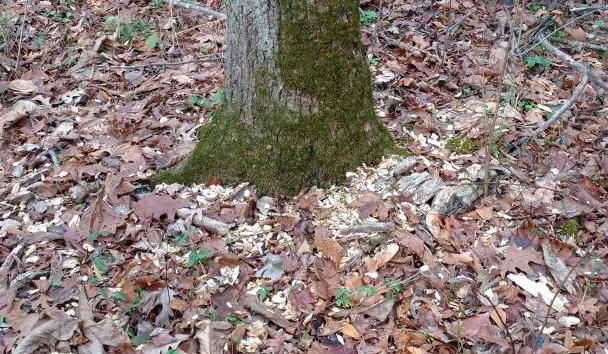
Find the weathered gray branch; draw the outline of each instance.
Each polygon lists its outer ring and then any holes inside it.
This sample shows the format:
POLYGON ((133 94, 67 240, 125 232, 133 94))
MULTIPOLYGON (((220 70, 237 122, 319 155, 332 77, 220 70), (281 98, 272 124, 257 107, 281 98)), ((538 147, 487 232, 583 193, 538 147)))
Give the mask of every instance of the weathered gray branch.
POLYGON ((214 10, 208 7, 198 4, 184 1, 180 0, 165 0, 168 4, 194 11, 224 19, 226 18, 226 15, 220 12, 214 10))
POLYGON ((574 103, 583 92, 588 82, 589 78, 587 75, 583 74, 583 77, 581 81, 574 90, 571 97, 545 122, 538 128, 534 132, 535 135, 544 132, 548 127, 556 122, 564 112, 571 108, 574 103))
POLYGON ((608 82, 605 81, 592 71, 592 69, 582 64, 575 60, 568 54, 555 47, 548 41, 544 35, 540 34, 539 37, 539 43, 542 44, 545 49, 558 57, 562 61, 581 72, 584 76, 588 76, 591 81, 599 86, 604 89, 608 91, 608 82))

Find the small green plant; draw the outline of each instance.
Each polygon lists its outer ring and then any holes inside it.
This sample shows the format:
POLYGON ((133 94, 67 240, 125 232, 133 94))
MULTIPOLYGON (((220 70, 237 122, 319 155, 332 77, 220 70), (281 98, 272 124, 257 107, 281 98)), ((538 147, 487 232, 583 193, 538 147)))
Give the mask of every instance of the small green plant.
POLYGON ((524 99, 519 102, 519 106, 523 111, 525 113, 537 107, 537 103, 532 100, 528 99, 524 99))
POLYGON ((138 346, 143 344, 149 341, 151 338, 149 335, 145 334, 141 335, 134 335, 134 336, 130 338, 131 344, 134 346, 138 346))
POLYGON ((469 96, 473 91, 473 86, 467 83, 466 83, 462 85, 461 90, 462 88, 462 92, 465 96, 469 96))
POLYGON ((4 315, 0 315, 0 327, 4 327, 6 324, 6 319, 4 315))
POLYGON ((200 107, 208 109, 212 109, 213 105, 212 101, 206 98, 195 95, 193 95, 188 97, 187 101, 187 105, 189 108, 200 107))
POLYGON ((105 274, 108 270, 108 266, 107 266, 105 257, 103 255, 99 255, 92 258, 92 262, 94 266, 100 273, 105 274))
POLYGON ((95 242, 101 237, 105 237, 111 234, 108 231, 102 230, 97 232, 92 232, 92 233, 88 235, 87 240, 90 242, 95 242))
POLYGON ((606 29, 606 22, 602 19, 598 19, 593 22, 591 33, 595 35, 597 35, 601 32, 606 29))
POLYGON ((166 353, 167 354, 178 354, 178 351, 176 349, 170 348, 169 348, 166 353))
POLYGON ((230 323, 232 326, 236 326, 242 322, 236 314, 232 313, 231 313, 226 316, 226 321, 230 323))
POLYGON ((61 277, 56 277, 58 278, 54 278, 51 282, 51 286, 57 288, 62 286, 62 281, 61 277))
POLYGON ((566 34, 564 30, 558 30, 549 37, 550 42, 554 43, 558 43, 563 42, 566 36, 566 34))
POLYGON ((163 0, 152 0, 151 3, 152 7, 157 8, 161 8, 165 6, 166 2, 163 0))
POLYGON ((112 296, 116 299, 122 301, 127 302, 127 298, 125 293, 122 290, 117 292, 112 296))
POLYGON ((370 58, 369 60, 369 64, 373 66, 377 66, 380 62, 381 61, 377 58, 370 58))
POLYGON ((373 24, 376 20, 378 16, 378 12, 371 10, 361 10, 360 13, 360 23, 364 25, 369 25, 373 24))
POLYGON ((581 227, 579 220, 576 218, 570 218, 563 222, 561 233, 563 235, 567 237, 571 237, 576 236, 581 227))
POLYGON ((139 18, 132 19, 131 22, 121 23, 118 17, 111 16, 105 19, 105 27, 107 31, 111 31, 116 33, 117 39, 118 41, 123 43, 128 42, 138 37, 144 38, 144 44, 151 49, 155 48, 158 44, 159 40, 150 22, 144 20, 139 18))
POLYGON ((256 292, 256 295, 263 301, 267 298, 269 293, 273 288, 269 286, 265 285, 261 285, 256 292))
POLYGON ((188 268, 192 268, 195 265, 199 263, 206 264, 211 253, 209 250, 205 249, 200 249, 196 250, 192 250, 188 253, 187 266, 188 268))
POLYGON ((375 295, 376 291, 376 290, 373 286, 368 284, 369 285, 362 286, 358 288, 357 289, 357 295, 360 297, 366 296, 369 297, 375 295))
POLYGON ((66 23, 70 21, 74 16, 73 12, 68 10, 55 9, 53 10, 45 11, 44 16, 49 18, 54 21, 62 23, 66 23))
POLYGON ((527 56, 524 61, 525 65, 528 69, 532 69, 536 67, 540 67, 544 69, 545 70, 549 68, 550 67, 552 63, 550 60, 543 56, 537 55, 530 55, 532 56, 527 56))
POLYGON ((219 319, 219 317, 215 309, 211 308, 209 308, 208 313, 209 319, 212 321, 218 321, 219 319))
POLYGON ((526 8, 527 10, 535 13, 536 12, 543 8, 543 7, 542 3, 536 2, 532 2, 526 6, 526 8))
POLYGON ((450 151, 460 154, 469 154, 478 150, 482 147, 480 143, 477 139, 464 138, 454 137, 448 140, 446 144, 446 148, 450 151))
POLYGON ((385 280, 384 284, 385 286, 388 290, 386 294, 385 293, 385 298, 389 299, 393 299, 394 298, 402 291, 403 291, 403 285, 395 280, 390 278, 385 280))
POLYGON ((337 290, 335 298, 335 302, 338 307, 343 308, 347 308, 351 306, 351 303, 350 298, 352 294, 350 290, 348 288, 344 287, 339 287, 337 290))

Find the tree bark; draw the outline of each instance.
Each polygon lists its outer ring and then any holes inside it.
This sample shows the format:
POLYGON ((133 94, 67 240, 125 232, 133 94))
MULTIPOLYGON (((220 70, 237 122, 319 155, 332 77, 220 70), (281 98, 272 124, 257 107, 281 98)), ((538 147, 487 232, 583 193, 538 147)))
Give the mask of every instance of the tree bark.
POLYGON ((376 163, 387 150, 394 150, 392 139, 374 113, 369 69, 360 37, 358 0, 229 0, 226 4, 226 40, 227 48, 223 107, 213 115, 212 122, 201 129, 197 146, 185 165, 177 171, 166 171, 157 176, 156 181, 189 183, 205 181, 208 177, 219 177, 223 182, 234 183, 246 180, 256 184, 261 192, 293 195, 303 188, 314 185, 326 186, 344 180, 345 173, 364 163, 376 163))

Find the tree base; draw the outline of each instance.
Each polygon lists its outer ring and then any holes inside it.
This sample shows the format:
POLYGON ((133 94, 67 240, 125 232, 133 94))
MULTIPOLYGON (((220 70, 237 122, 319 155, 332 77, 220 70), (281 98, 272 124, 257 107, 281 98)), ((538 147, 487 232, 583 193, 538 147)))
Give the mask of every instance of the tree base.
POLYGON ((256 185, 261 194, 281 194, 289 196, 295 195, 304 188, 315 185, 325 187, 345 181, 346 172, 354 170, 362 164, 376 164, 384 154, 401 152, 399 148, 395 145, 386 129, 371 111, 365 125, 355 123, 360 119, 352 119, 351 124, 343 126, 335 117, 328 118, 321 114, 293 119, 288 112, 275 112, 269 116, 268 111, 254 128, 240 121, 237 115, 224 110, 215 115, 213 122, 203 127, 199 135, 199 142, 184 165, 174 170, 162 171, 152 179, 157 183, 180 183, 185 185, 204 182, 211 178, 219 178, 223 183, 234 184, 246 181, 256 185))

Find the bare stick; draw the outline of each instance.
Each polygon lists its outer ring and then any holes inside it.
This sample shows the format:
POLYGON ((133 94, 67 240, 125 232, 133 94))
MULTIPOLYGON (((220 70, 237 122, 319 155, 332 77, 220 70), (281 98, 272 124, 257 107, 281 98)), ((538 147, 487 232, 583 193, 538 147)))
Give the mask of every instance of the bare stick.
POLYGON ((562 61, 572 67, 576 69, 584 75, 588 77, 592 82, 604 89, 608 91, 608 82, 605 81, 596 74, 588 67, 574 60, 571 56, 557 48, 552 45, 546 38, 539 34, 539 43, 542 44, 545 49, 558 57, 562 61))
POLYGON ((126 65, 119 65, 107 66, 102 64, 98 65, 94 65, 95 68, 114 69, 133 69, 149 67, 154 66, 176 66, 188 64, 221 60, 223 57, 217 54, 212 54, 207 56, 192 60, 175 62, 156 62, 144 64, 126 65))
POLYGON ((486 133, 486 140, 484 162, 484 180, 483 187, 484 197, 487 197, 489 190, 491 155, 491 151, 495 138, 495 128, 499 110, 501 94, 504 86, 504 79, 509 59, 509 52, 513 38, 509 42, 509 47, 505 54, 498 88, 496 104, 492 118, 487 126, 486 133))
POLYGON ((205 6, 180 0, 165 0, 166 2, 175 6, 209 15, 217 17, 221 19, 225 19, 226 15, 222 13, 205 6))
POLYGON ((15 66, 15 73, 18 69, 20 64, 20 58, 22 45, 23 33, 25 24, 27 20, 28 10, 29 0, 26 0, 25 4, 24 13, 20 29, 20 31, 18 43, 18 48, 15 66))
POLYGON ((378 30, 380 23, 382 19, 382 13, 384 2, 384 0, 381 0, 378 9, 378 17, 375 24, 373 35, 373 43, 374 47, 378 47, 379 43, 378 30))
POLYGON ((608 5, 599 5, 597 6, 592 6, 582 7, 572 8, 571 7, 570 12, 578 12, 591 11, 595 11, 608 10, 608 5))
POLYGON ((587 75, 583 74, 583 77, 581 81, 574 90, 571 97, 545 122, 538 128, 532 133, 535 135, 539 134, 545 131, 548 127, 556 122, 564 112, 571 108, 581 94, 584 90, 587 84, 589 79, 587 75))
POLYGON ((608 46, 592 43, 583 42, 571 40, 566 40, 566 43, 570 45, 576 49, 581 50, 585 48, 591 49, 599 51, 608 51, 608 46))
POLYGON ((180 218, 185 219, 191 218, 193 225, 201 227, 208 231, 215 233, 221 236, 225 235, 230 231, 231 225, 215 220, 203 215, 199 212, 186 208, 181 208, 177 210, 177 214, 180 218))

